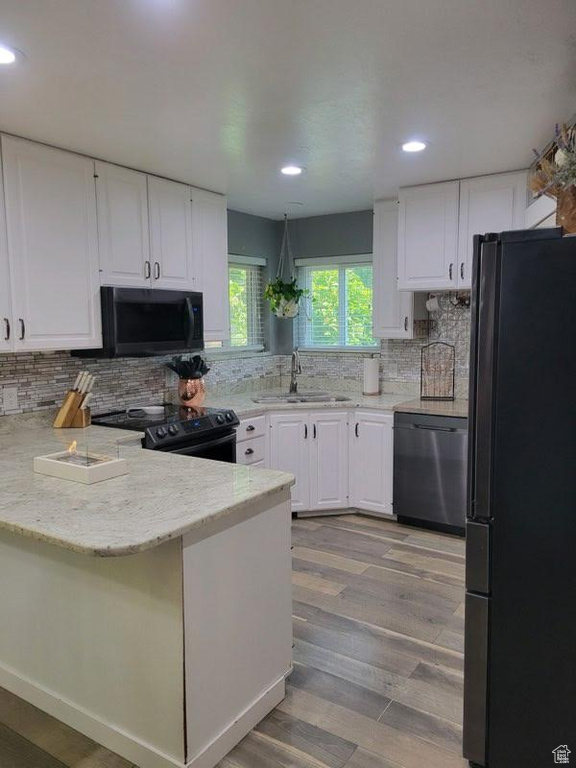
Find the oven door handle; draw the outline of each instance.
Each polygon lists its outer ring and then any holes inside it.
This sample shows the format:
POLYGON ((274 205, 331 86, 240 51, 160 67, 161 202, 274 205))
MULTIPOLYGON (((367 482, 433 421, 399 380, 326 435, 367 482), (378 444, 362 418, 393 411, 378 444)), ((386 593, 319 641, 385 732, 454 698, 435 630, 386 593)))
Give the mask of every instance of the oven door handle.
POLYGON ((167 452, 183 455, 193 456, 206 450, 230 443, 236 443, 236 435, 234 431, 233 433, 209 441, 197 443, 184 447, 172 449, 163 449, 167 452))

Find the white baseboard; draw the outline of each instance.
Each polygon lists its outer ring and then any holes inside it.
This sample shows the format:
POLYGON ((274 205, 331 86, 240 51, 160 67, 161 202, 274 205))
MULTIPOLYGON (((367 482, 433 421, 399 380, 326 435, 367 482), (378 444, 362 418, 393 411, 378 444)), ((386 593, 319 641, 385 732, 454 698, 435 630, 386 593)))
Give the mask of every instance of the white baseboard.
POLYGON ((151 745, 143 742, 55 693, 0 664, 0 686, 85 735, 97 743, 118 754, 141 768, 214 768, 221 759, 226 756, 241 739, 276 706, 281 702, 285 695, 285 680, 284 675, 254 701, 198 755, 186 763, 158 751, 151 745))
POLYGON ((283 676, 254 701, 224 730, 202 752, 195 756, 186 764, 186 768, 213 768, 273 709, 285 698, 285 677, 283 676))

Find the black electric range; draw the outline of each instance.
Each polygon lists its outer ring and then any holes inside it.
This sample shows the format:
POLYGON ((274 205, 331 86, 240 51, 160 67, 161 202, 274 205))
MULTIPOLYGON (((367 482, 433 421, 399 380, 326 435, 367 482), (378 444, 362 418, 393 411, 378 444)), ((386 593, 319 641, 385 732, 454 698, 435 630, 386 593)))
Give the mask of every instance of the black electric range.
POLYGON ((236 428, 240 422, 233 410, 202 407, 187 408, 176 405, 165 404, 163 405, 135 407, 124 410, 96 415, 91 419, 94 425, 144 432, 142 442, 143 448, 203 458, 207 458, 234 463, 236 459, 236 428))

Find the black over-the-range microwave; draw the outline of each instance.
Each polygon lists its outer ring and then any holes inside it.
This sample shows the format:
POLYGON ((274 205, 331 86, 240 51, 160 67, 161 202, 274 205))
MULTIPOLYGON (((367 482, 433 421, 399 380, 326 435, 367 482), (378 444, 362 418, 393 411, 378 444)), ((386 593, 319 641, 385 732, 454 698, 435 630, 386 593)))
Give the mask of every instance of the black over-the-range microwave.
POLYGON ((201 351, 204 347, 203 314, 203 298, 201 293, 180 291, 109 287, 101 287, 101 298, 103 348, 94 350, 77 350, 72 353, 80 357, 142 357, 182 352, 201 351))

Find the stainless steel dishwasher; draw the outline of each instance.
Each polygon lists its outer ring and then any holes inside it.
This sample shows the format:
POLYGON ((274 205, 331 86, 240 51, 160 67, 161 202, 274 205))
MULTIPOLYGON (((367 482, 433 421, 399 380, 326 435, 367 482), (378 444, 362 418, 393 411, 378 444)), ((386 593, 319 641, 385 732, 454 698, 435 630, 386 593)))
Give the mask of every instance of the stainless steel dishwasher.
POLYGON ((467 419, 406 413, 396 413, 394 419, 394 461, 393 508, 399 522, 427 526, 462 534, 464 533, 466 513, 467 463, 467 419))

